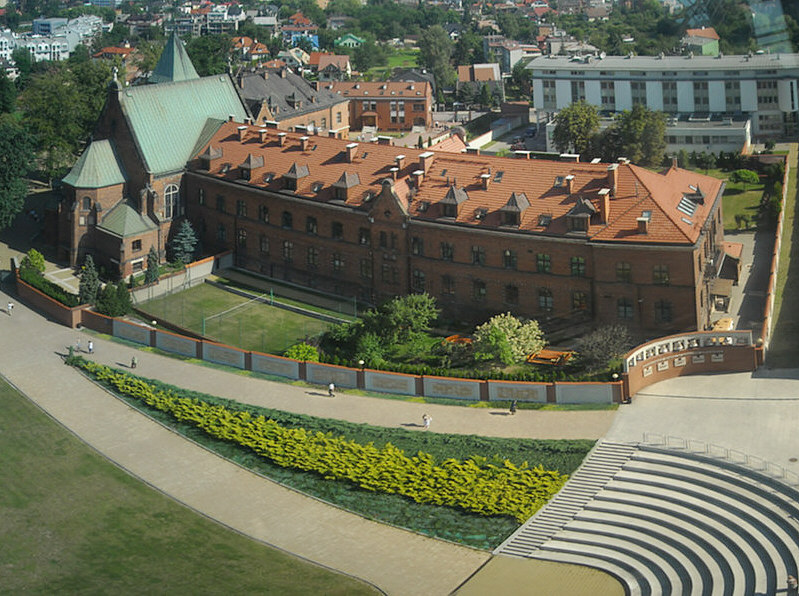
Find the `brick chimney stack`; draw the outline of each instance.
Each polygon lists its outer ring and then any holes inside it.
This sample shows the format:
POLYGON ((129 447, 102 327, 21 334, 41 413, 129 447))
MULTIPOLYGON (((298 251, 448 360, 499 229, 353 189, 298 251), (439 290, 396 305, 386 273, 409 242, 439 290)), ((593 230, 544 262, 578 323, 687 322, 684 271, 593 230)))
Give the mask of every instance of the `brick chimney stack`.
POLYGON ((575 176, 570 174, 565 177, 567 192, 570 196, 574 191, 574 184, 575 176))
POLYGON ((247 130, 248 130, 248 126, 244 125, 237 127, 239 141, 243 143, 247 130))
POLYGON ((606 188, 602 188, 598 193, 599 197, 599 208, 601 220, 602 224, 607 224, 610 218, 610 189, 606 188))
POLYGON ((267 134, 267 129, 263 128, 262 128, 258 130, 259 140, 260 143, 263 144, 266 142, 267 134))
POLYGON ((310 142, 310 137, 306 136, 302 136, 301 138, 300 136, 300 146, 302 151, 304 152, 308 150, 310 142))
POLYGON ((404 154, 400 154, 395 157, 395 161, 397 169, 402 171, 403 167, 404 169, 406 156, 404 154))
POLYGON ((420 163, 421 168, 424 172, 426 174, 431 166, 435 154, 431 151, 427 151, 419 155, 420 163))
POLYGON ((482 183, 482 187, 485 191, 489 188, 490 184, 491 174, 487 173, 485 173, 480 175, 480 176, 482 183))
POLYGON ((616 196, 617 192, 618 182, 618 164, 610 164, 607 169, 607 180, 610 191, 613 196, 616 196))
POLYGON ((358 143, 350 143, 345 146, 346 152, 346 158, 348 163, 352 163, 357 153, 358 147, 358 143))
POLYGON ((279 132, 278 135, 278 142, 280 147, 284 147, 285 145, 287 134, 286 132, 279 132))

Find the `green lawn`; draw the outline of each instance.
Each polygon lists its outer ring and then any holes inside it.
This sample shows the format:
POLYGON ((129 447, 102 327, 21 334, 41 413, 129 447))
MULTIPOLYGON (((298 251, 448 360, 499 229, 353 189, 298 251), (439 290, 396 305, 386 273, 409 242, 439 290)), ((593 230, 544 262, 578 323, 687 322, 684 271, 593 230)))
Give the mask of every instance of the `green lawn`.
POLYGON ((140 310, 226 344, 249 350, 280 354, 290 346, 308 337, 324 332, 331 325, 323 321, 257 302, 250 302, 246 299, 208 284, 201 284, 188 290, 152 300, 141 305, 140 310))
POLYGON ((387 65, 383 66, 370 68, 366 74, 375 80, 383 79, 383 75, 388 73, 394 68, 402 67, 403 68, 408 68, 417 66, 419 51, 415 49, 404 49, 397 51, 388 57, 387 65))
MULTIPOLYGON (((749 228, 753 230, 757 223, 760 202, 764 189, 764 184, 751 185, 753 184, 734 183, 728 180, 730 173, 719 169, 709 169, 706 174, 727 181, 725 192, 723 198, 723 208, 724 230, 731 230, 740 229, 735 219, 735 215, 746 215, 750 220, 749 228)), ((705 173, 705 170, 697 169, 701 173, 705 173)))
POLYGON ((116 594, 362 594, 375 593, 370 587, 265 546, 229 530, 197 514, 157 492, 108 462, 39 410, 24 397, 0 379, 0 451, 4 459, 0 471, 0 564, 3 594, 52 594, 57 593, 116 594))

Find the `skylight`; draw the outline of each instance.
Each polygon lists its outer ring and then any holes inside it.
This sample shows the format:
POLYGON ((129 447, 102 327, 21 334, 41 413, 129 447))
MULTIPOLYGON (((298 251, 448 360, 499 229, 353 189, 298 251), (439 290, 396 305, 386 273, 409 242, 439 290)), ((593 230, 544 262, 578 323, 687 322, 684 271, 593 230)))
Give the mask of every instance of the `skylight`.
POLYGON ((497 171, 495 175, 494 182, 501 182, 502 179, 504 174, 504 171, 497 171))
POLYGON ((697 208, 697 204, 690 199, 684 196, 678 203, 677 210, 689 216, 693 216, 697 208))
POLYGON ((552 215, 550 214, 540 214, 538 220, 538 225, 544 227, 549 226, 552 220, 552 215))

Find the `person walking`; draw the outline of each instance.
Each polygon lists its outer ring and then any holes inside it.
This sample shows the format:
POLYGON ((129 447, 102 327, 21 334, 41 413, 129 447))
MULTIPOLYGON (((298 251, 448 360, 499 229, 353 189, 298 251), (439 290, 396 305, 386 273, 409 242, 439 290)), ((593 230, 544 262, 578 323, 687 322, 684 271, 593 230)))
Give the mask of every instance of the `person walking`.
POLYGON ((93 340, 89 340, 87 346, 88 352, 89 354, 93 354, 94 352, 93 340))
POLYGON ((132 369, 136 369, 137 367, 137 360, 136 356, 133 356, 131 360, 130 368, 132 369))
POLYGON ((432 419, 433 418, 426 413, 424 413, 422 417, 423 422, 424 430, 429 430, 432 419))
POLYGON ((797 596, 799 593, 799 581, 795 576, 789 575, 787 579, 787 585, 788 587, 787 592, 788 596, 797 596))
POLYGON ((7 304, 7 314, 10 316, 12 316, 12 311, 14 306, 13 302, 9 301, 7 304))
POLYGON ((329 385, 328 386, 329 397, 335 397, 335 384, 331 381, 329 385))
POLYGON ((81 341, 79 337, 76 341, 76 351, 77 353, 81 353, 81 341))
POLYGON ((512 400, 511 404, 510 405, 510 414, 514 416, 517 410, 517 400, 512 400))

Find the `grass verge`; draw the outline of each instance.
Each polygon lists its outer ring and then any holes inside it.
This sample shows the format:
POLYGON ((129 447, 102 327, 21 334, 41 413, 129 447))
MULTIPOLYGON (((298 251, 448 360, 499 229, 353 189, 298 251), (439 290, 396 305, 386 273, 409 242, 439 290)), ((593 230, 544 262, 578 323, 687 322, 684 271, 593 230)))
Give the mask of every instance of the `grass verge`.
POLYGON ((0 448, 4 462, 0 469, 0 536, 0 556, 4 593, 183 593, 370 594, 376 592, 367 585, 300 560, 235 533, 199 515, 155 491, 104 459, 30 403, 26 398, 0 379, 0 448))

